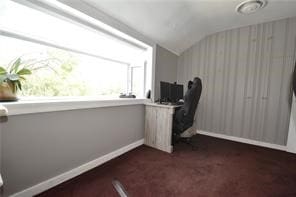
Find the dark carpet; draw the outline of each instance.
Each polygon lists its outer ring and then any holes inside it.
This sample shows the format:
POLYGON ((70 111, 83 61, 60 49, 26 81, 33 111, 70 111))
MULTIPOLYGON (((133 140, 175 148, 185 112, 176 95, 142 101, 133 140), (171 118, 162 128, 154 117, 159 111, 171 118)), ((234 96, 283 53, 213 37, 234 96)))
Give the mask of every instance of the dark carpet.
POLYGON ((225 196, 229 197, 234 196, 246 196, 251 197, 262 196, 277 196, 281 197, 290 196, 296 196, 296 155, 281 151, 264 148, 198 135, 195 140, 198 145, 198 150, 192 151, 190 147, 184 144, 178 144, 173 154, 169 154, 146 146, 142 146, 133 150, 90 171, 45 192, 38 196, 43 197, 52 196, 57 197, 61 196, 65 197, 70 196, 76 197, 81 196, 85 197, 102 196, 118 196, 112 185, 113 178, 118 179, 131 197, 156 196, 196 196, 200 197, 205 196, 225 196))

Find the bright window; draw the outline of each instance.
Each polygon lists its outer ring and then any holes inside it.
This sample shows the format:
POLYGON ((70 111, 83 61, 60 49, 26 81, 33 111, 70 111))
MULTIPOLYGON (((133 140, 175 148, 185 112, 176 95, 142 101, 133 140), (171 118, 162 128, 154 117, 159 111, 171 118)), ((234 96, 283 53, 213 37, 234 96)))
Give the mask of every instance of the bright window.
POLYGON ((130 93, 134 94, 139 98, 143 97, 146 91, 152 87, 146 84, 150 84, 151 68, 147 63, 151 62, 151 47, 139 41, 134 42, 111 34, 104 30, 100 31, 99 28, 93 28, 80 24, 75 21, 60 19, 63 17, 57 17, 8 0, 0 1, 0 66, 5 66, 15 59, 20 58, 24 61, 33 62, 42 68, 37 70, 28 76, 19 95, 26 97, 53 97, 70 96, 74 97, 79 96, 99 96, 118 97, 120 93, 130 93))

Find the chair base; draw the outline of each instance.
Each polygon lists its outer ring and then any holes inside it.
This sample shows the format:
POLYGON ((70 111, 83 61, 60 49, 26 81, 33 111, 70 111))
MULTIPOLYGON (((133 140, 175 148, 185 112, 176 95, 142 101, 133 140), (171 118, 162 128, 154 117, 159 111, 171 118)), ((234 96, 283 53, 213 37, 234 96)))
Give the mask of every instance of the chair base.
POLYGON ((178 135, 174 135, 173 138, 173 145, 180 143, 182 143, 186 144, 190 146, 192 150, 197 150, 198 148, 198 147, 193 141, 193 136, 189 137, 181 137, 178 135))
POLYGON ((195 144, 194 143, 191 137, 189 138, 180 138, 180 142, 183 143, 184 143, 190 146, 192 150, 197 150, 198 148, 199 147, 195 144))

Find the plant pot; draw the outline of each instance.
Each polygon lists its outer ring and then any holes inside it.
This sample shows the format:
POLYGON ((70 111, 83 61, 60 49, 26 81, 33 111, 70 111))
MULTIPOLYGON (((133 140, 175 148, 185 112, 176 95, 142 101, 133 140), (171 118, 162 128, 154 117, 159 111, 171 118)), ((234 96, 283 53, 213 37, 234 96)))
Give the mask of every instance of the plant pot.
POLYGON ((16 92, 12 90, 14 90, 14 85, 12 83, 8 82, 4 82, 0 84, 0 101, 14 101, 18 100, 17 97, 16 92))

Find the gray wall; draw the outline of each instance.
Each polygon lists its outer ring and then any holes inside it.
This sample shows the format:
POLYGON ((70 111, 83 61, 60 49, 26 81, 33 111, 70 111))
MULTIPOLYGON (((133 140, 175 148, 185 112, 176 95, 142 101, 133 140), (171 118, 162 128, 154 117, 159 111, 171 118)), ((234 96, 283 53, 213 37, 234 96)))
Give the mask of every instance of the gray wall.
POLYGON ((156 54, 155 73, 155 86, 154 91, 155 99, 159 99, 160 95, 160 81, 174 82, 177 81, 177 72, 178 56, 164 48, 158 45, 157 44, 156 50, 156 54))
POLYGON ((4 195, 11 194, 17 192, 65 172, 97 158, 143 138, 144 128, 144 105, 133 105, 131 106, 111 107, 103 108, 79 110, 45 113, 10 116, 8 122, 1 123, 2 141, 2 174, 5 182, 4 195))
POLYGON ((290 86, 291 76, 294 64, 295 56, 296 18, 292 18, 234 29, 218 33, 208 36, 187 50, 179 57, 177 74, 178 82, 186 84, 188 80, 198 75, 203 80, 203 90, 201 100, 198 107, 197 120, 197 128, 201 130, 277 144, 282 145, 286 144, 289 123, 291 95, 290 86))

